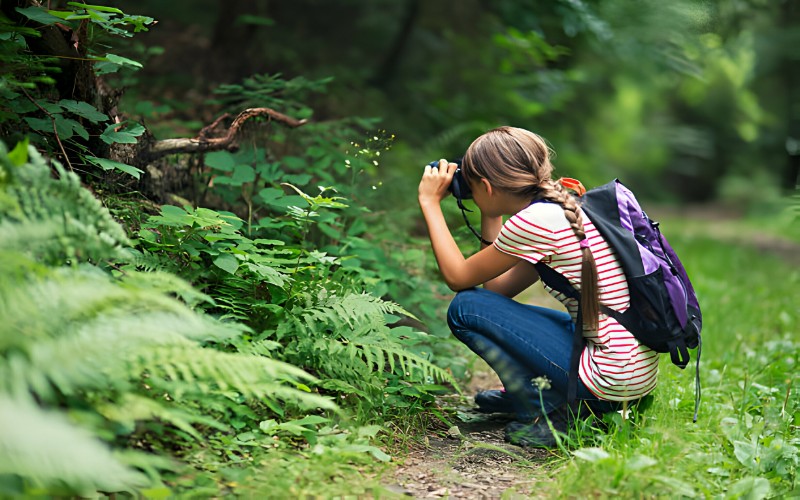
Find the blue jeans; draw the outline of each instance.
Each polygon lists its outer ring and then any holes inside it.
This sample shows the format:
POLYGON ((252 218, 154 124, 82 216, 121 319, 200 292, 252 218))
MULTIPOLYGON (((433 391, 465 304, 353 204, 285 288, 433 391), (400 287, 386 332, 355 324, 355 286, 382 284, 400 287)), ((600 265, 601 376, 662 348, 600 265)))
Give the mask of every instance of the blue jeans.
MULTIPOLYGON (((567 403, 567 390, 574 324, 569 314, 551 309, 519 303, 509 298, 482 288, 474 288, 459 292, 450 305, 448 312, 448 323, 454 335, 489 364, 499 377, 515 404, 517 419, 521 421, 529 421, 539 415, 548 413, 567 403), (541 389, 531 380, 539 377, 547 377, 550 387, 541 389)), ((583 382, 578 380, 577 398, 588 402, 593 411, 602 412, 613 411, 617 405, 613 402, 601 400, 589 392, 583 382)))

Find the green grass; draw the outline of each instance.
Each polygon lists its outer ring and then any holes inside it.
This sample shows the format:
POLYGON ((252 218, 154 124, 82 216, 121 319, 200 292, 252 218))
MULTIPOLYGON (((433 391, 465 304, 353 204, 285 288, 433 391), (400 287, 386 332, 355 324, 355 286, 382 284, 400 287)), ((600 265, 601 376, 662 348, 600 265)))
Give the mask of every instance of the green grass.
MULTIPOLYGON (((602 433, 587 427, 572 434, 562 449, 556 451, 532 473, 542 498, 649 498, 654 497, 757 498, 795 496, 799 493, 796 474, 800 459, 800 398, 797 393, 797 365, 800 354, 797 296, 800 289, 800 271, 771 254, 764 255, 749 247, 703 237, 684 223, 669 222, 670 238, 690 273, 704 312, 704 343, 701 367, 703 390, 698 422, 694 423, 694 364, 682 372, 663 356, 659 383, 650 406, 625 421, 615 414, 606 419, 611 429, 602 433)), ((288 494, 294 497, 346 498, 351 497, 393 497, 379 484, 389 465, 373 461, 363 454, 349 456, 341 449, 312 447, 297 451, 282 449, 266 455, 255 466, 263 471, 243 479, 229 478, 231 490, 246 495, 288 494)), ((415 417, 382 424, 388 433, 382 437, 394 459, 401 462, 409 440, 420 439, 431 415, 417 413, 415 417)))
MULTIPOLYGON (((675 497, 758 498, 800 495, 796 474, 800 460, 800 399, 796 374, 800 348, 798 329, 798 292, 800 288, 800 271, 778 258, 748 248, 697 236, 677 237, 669 236, 689 271, 704 312, 703 347, 701 369, 703 388, 699 419, 693 424, 694 398, 694 367, 681 371, 664 356, 653 404, 631 421, 616 420, 608 433, 583 432, 579 437, 581 448, 572 447, 561 453, 553 465, 536 473, 542 477, 545 497, 608 498, 675 497)), ((681 229, 671 226, 673 233, 681 229)))

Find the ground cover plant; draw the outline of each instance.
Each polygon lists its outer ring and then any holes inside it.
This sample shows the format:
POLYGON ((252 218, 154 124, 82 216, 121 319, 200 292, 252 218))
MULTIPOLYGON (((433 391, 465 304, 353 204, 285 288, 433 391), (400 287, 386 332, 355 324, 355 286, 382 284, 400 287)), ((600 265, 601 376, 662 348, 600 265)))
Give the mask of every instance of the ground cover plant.
POLYGON ((800 354, 796 295, 800 282, 798 269, 770 253, 727 241, 700 236, 681 237, 682 225, 671 222, 669 236, 680 250, 704 307, 704 330, 701 368, 702 400, 698 422, 691 422, 694 409, 694 368, 681 372, 665 362, 661 368, 659 386, 649 407, 625 420, 614 414, 610 432, 597 435, 589 429, 573 436, 546 474, 554 481, 543 490, 551 495, 638 498, 645 496, 749 498, 783 497, 797 492, 800 457, 800 400, 797 389, 797 365, 800 354))

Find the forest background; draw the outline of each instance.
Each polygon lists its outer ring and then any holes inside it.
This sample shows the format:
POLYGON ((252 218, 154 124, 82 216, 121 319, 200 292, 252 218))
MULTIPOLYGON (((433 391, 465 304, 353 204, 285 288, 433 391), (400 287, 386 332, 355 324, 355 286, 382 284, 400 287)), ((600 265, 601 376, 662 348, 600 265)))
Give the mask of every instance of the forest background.
MULTIPOLYGON (((422 166, 435 159, 459 157, 475 136, 498 125, 517 125, 543 134, 556 152, 556 173, 595 186, 618 176, 649 204, 681 220, 673 231, 700 272, 699 293, 726 305, 749 296, 721 278, 764 256, 738 253, 697 236, 733 226, 736 240, 757 230, 798 242, 797 196, 800 150, 800 4, 789 0, 673 1, 321 1, 215 0, 76 3, 1 0, 0 5, 0 135, 2 141, 0 356, 0 490, 6 493, 80 493, 128 491, 154 496, 191 491, 200 494, 284 492, 328 495, 383 491, 366 477, 429 424, 456 418, 434 399, 467 383, 476 359, 452 342, 442 315, 451 294, 438 280, 415 199, 422 166), (697 213, 715 217, 695 232, 697 213)), ((710 366, 712 383, 740 370, 745 383, 718 389, 725 420, 703 430, 719 437, 693 458, 716 464, 701 473, 680 472, 673 494, 769 495, 796 489, 798 404, 792 372, 796 362, 796 259, 750 268, 750 283, 781 283, 738 325, 735 338, 766 345, 770 370, 728 360, 710 366)), ((618 471, 669 468, 669 460, 643 459, 640 445, 621 438, 561 450, 558 465, 615 476, 614 488, 648 488, 618 471)), ((693 403, 689 373, 671 378, 686 398, 655 401, 685 421, 693 403)), ((446 203, 448 217, 465 252, 478 248, 454 203, 446 203)), ((713 309, 707 317, 734 325, 731 310, 713 309)), ((589 492, 608 492, 600 481, 584 483, 589 492)))

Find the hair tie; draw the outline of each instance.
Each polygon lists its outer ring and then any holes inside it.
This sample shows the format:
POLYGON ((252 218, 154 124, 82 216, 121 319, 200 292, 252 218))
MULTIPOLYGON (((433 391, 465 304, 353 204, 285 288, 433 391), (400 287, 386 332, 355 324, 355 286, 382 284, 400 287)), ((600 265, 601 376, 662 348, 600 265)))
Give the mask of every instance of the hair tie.
POLYGON ((576 192, 579 196, 583 196, 586 192, 585 188, 581 182, 577 180, 572 178, 563 177, 557 181, 564 187, 572 190, 576 192))
POLYGON ((588 238, 584 238, 584 239, 579 241, 579 245, 581 249, 589 248, 589 245, 588 238))

